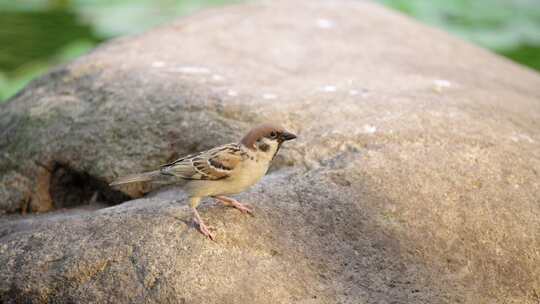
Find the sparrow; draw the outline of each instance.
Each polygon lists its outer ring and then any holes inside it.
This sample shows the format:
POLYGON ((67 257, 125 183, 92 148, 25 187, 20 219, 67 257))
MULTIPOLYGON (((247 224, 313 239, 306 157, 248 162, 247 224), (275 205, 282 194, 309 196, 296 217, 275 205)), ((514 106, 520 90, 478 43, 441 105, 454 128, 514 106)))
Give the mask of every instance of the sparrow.
POLYGON ((241 193, 258 182, 267 172, 272 162, 284 141, 295 139, 296 135, 287 131, 282 127, 276 124, 266 123, 253 128, 237 143, 225 144, 208 150, 185 156, 162 166, 157 170, 121 177, 109 184, 113 186, 138 182, 148 182, 157 181, 165 177, 175 177, 187 181, 183 186, 184 191, 188 194, 188 199, 193 215, 193 223, 203 235, 214 241, 215 236, 204 222, 196 209, 203 197, 211 197, 227 206, 233 207, 247 214, 253 214, 252 209, 232 198, 225 196, 241 193))

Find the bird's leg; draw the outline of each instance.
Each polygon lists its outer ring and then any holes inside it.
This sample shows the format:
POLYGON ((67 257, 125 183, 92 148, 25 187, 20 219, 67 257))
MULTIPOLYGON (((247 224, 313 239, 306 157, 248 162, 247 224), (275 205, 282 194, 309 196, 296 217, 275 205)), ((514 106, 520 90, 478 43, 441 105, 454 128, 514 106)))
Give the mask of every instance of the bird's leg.
POLYGON ((194 218, 193 220, 199 231, 204 235, 212 240, 214 240, 214 234, 210 232, 209 228, 202 220, 196 208, 192 208, 192 210, 194 214, 194 218))
POLYGON ((190 199, 190 204, 192 209, 193 215, 193 221, 196 226, 197 226, 199 231, 204 235, 212 240, 214 240, 214 234, 210 232, 209 228, 203 221, 198 212, 196 208, 200 202, 200 198, 196 197, 190 199))
POLYGON ((243 204, 232 198, 227 197, 223 196, 215 196, 214 198, 222 203, 227 206, 231 206, 239 210, 243 213, 245 213, 253 215, 253 212, 251 208, 243 204))

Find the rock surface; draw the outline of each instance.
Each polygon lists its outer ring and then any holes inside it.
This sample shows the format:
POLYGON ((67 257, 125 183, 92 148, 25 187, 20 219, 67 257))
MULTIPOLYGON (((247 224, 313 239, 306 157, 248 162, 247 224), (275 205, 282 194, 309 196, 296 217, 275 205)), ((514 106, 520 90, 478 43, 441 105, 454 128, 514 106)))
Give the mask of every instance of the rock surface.
MULTIPOLYGON (((245 4, 204 12, 139 36, 121 38, 37 80, 0 109, 0 208, 7 213, 0 218, 0 302, 70 303, 529 303, 540 302, 540 75, 366 1, 306 1, 245 4), (200 208, 202 216, 217 229, 217 243, 206 240, 191 227, 189 211, 179 188, 160 189, 134 201, 106 184, 119 175, 151 169, 179 155, 237 140, 251 125, 268 120, 278 121, 298 133, 299 139, 284 148, 272 171, 253 189, 237 197, 255 207, 256 217, 248 217, 208 201, 200 208), (9 213, 20 211, 54 211, 43 214, 19 215, 9 213), (97 210, 83 205, 104 206, 122 204, 97 210)), ((143 188, 125 190, 133 197, 142 195, 143 188)))

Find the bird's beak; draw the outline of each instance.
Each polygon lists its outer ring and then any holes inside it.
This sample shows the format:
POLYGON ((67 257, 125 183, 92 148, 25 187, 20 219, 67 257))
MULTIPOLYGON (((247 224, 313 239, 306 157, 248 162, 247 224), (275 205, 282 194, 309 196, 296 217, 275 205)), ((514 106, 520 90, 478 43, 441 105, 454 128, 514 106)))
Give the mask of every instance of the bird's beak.
POLYGON ((297 137, 295 134, 288 132, 285 131, 281 133, 280 138, 282 141, 286 141, 294 139, 297 137))

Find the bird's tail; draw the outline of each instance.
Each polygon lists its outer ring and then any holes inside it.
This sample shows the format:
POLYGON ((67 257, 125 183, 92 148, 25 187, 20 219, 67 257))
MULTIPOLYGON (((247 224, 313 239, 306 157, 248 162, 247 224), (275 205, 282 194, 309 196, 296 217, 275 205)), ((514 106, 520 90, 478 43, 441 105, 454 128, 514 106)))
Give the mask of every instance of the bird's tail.
POLYGON ((136 174, 133 174, 121 177, 115 180, 108 185, 112 186, 126 184, 138 182, 146 182, 151 181, 155 179, 159 176, 160 176, 160 170, 155 170, 157 171, 153 171, 136 174))

